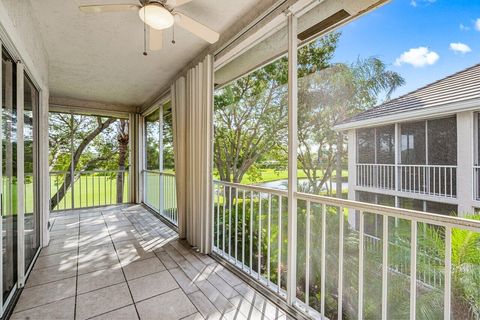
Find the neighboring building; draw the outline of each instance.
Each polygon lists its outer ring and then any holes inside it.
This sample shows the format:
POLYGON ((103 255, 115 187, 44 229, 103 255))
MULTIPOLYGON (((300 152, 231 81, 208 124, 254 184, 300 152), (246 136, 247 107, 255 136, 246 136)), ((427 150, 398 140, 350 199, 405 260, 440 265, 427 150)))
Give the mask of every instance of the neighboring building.
POLYGON ((400 207, 435 213, 464 215, 475 212, 476 208, 480 208, 480 130, 480 63, 438 81, 352 117, 335 127, 336 130, 346 131, 348 135, 348 173, 349 199, 400 207))

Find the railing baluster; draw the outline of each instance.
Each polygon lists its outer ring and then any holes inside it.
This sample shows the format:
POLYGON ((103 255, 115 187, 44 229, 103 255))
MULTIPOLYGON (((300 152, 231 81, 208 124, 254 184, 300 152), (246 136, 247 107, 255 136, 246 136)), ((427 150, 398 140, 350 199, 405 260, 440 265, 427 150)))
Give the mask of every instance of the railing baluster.
POLYGON ((220 185, 218 185, 216 190, 217 198, 217 237, 216 235, 217 243, 217 249, 219 249, 220 245, 220 238, 219 240, 220 232, 219 228, 220 226, 220 185))
POLYGON ((254 215, 253 210, 254 206, 253 197, 253 191, 250 191, 250 195, 251 199, 250 204, 250 243, 249 252, 250 274, 252 274, 253 270, 253 227, 254 215))
POLYGON ((310 227, 311 229, 310 222, 310 215, 311 205, 310 201, 307 201, 306 206, 307 204, 306 213, 306 246, 305 251, 306 249, 305 276, 305 303, 308 307, 309 305, 309 295, 310 273, 310 227))
POLYGON ((110 180, 110 204, 113 204, 113 191, 112 193, 113 185, 112 187, 113 182, 113 178, 111 179, 110 180))
POLYGON ((245 266, 245 221, 246 211, 245 188, 243 191, 243 195, 242 200, 243 200, 242 207, 243 205, 242 216, 242 267, 245 266))
POLYGON ((325 317, 325 311, 326 279, 325 280, 326 273, 326 218, 326 204, 322 204, 322 208, 321 237, 321 315, 325 317))
POLYGON ((223 191, 223 212, 222 227, 223 231, 222 232, 222 249, 223 255, 224 257, 226 253, 225 246, 225 226, 226 220, 225 222, 226 216, 225 218, 226 204, 226 186, 224 186, 223 191))
POLYGON ((237 236, 238 232, 238 188, 235 188, 235 237, 234 235, 235 239, 235 261, 237 264, 238 258, 238 240, 237 236))
POLYGON ((444 284, 445 282, 444 289, 444 319, 449 320, 451 317, 451 278, 452 256, 452 228, 448 225, 445 229, 445 257, 444 284))
POLYGON ((230 259, 232 256, 231 244, 232 222, 232 187, 230 187, 229 190, 229 195, 228 204, 229 210, 228 219, 229 223, 228 228, 228 254, 230 259))
POLYGON ((411 223, 411 241, 410 264, 410 319, 412 320, 416 319, 416 294, 417 270, 416 272, 417 264, 417 221, 413 220, 411 223))
POLYGON ((343 207, 339 207, 339 266, 338 270, 339 274, 338 281, 338 315, 342 316, 343 312, 343 272, 344 256, 343 258, 344 250, 343 246, 344 242, 343 236, 344 238, 344 220, 343 207))
POLYGON ((278 292, 280 292, 281 286, 281 273, 282 241, 282 203, 283 199, 281 195, 279 195, 278 216, 278 251, 277 272, 277 287, 278 292))
POLYGON ((443 195, 447 196, 447 169, 448 168, 444 167, 444 190, 443 195))
POLYGON ((262 234, 262 193, 260 192, 258 193, 259 197, 259 204, 258 233, 258 245, 257 243, 258 249, 257 247, 258 253, 258 259, 257 272, 258 279, 260 279, 261 273, 261 254, 262 234))
POLYGON ((363 304, 364 282, 364 212, 360 210, 359 215, 359 221, 360 225, 359 230, 359 268, 358 273, 359 271, 358 280, 358 319, 363 319, 363 304))
POLYGON ((271 208, 272 202, 271 195, 269 192, 268 197, 268 202, 267 223, 267 286, 271 285, 270 284, 270 256, 271 250, 270 246, 271 234, 271 208))
POLYGON ((385 215, 383 217, 383 236, 382 259, 382 320, 387 320, 388 300, 388 272, 389 268, 388 261, 389 239, 389 217, 385 215))

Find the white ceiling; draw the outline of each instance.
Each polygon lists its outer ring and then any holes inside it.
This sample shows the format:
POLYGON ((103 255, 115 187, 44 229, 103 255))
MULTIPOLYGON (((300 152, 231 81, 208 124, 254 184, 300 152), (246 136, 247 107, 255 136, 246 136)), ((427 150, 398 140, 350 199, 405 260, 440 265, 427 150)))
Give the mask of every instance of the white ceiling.
MULTIPOLYGON (((176 45, 171 44, 172 29, 164 31, 164 47, 162 51, 143 56, 143 25, 136 12, 109 13, 89 15, 80 12, 77 7, 82 4, 137 3, 136 0, 30 0, 36 16, 40 24, 40 29, 49 58, 49 83, 51 96, 134 106, 140 106, 157 93, 159 89, 168 85, 168 81, 199 53, 207 47, 208 43, 178 27, 175 28, 176 45)), ((176 9, 207 25, 214 30, 221 33, 226 30, 262 0, 195 0, 176 9)))

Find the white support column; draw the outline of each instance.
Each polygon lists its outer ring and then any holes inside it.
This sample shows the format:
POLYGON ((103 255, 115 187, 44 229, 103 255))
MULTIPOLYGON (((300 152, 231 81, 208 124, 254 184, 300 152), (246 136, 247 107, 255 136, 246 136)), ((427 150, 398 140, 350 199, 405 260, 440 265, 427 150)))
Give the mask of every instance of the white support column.
MULTIPOLYGON (((352 129, 347 132, 348 142, 348 200, 356 200, 356 193, 357 171, 357 161, 356 138, 356 129, 352 129)), ((354 209, 349 209, 348 220, 349 225, 354 229, 356 225, 356 215, 354 209)))
POLYGON ((129 143, 128 147, 129 151, 129 162, 130 164, 128 172, 129 176, 128 177, 128 193, 127 197, 129 202, 135 202, 136 197, 135 197, 137 185, 136 183, 138 172, 138 164, 135 158, 138 151, 138 146, 136 142, 137 141, 136 134, 137 128, 136 117, 134 113, 129 114, 128 125, 129 139, 129 143))
POLYGON ((48 246, 50 238, 49 237, 49 228, 48 228, 50 209, 50 188, 49 163, 49 136, 48 132, 49 106, 49 93, 47 88, 42 88, 40 92, 39 119, 39 142, 42 147, 39 150, 39 165, 40 165, 38 182, 40 185, 39 191, 40 195, 39 197, 41 220, 41 239, 42 247, 48 246))
POLYGON ((135 115, 135 151, 136 172, 135 187, 135 203, 141 203, 145 201, 144 194, 144 178, 143 171, 145 168, 144 149, 145 151, 144 131, 145 133, 144 124, 144 117, 140 115, 135 115))
POLYGON ((474 131, 473 112, 469 111, 457 113, 457 177, 456 182, 457 188, 458 210, 458 215, 463 216, 473 212, 472 201, 473 203, 473 187, 476 182, 473 177, 474 147, 474 131))
POLYGON ((298 145, 297 128, 298 87, 297 74, 297 47, 298 43, 297 36, 297 19, 290 11, 288 14, 288 240, 287 285, 287 303, 292 304, 296 297, 296 272, 297 240, 297 203, 295 195, 297 191, 297 149, 298 145))
POLYGON ((24 235, 25 237, 24 228, 25 219, 24 200, 24 66, 19 60, 16 66, 16 82, 17 86, 16 90, 17 108, 17 130, 16 134, 17 140, 17 151, 16 149, 17 157, 17 248, 18 252, 17 261, 17 267, 18 287, 20 288, 24 287, 25 279, 25 248, 24 235))

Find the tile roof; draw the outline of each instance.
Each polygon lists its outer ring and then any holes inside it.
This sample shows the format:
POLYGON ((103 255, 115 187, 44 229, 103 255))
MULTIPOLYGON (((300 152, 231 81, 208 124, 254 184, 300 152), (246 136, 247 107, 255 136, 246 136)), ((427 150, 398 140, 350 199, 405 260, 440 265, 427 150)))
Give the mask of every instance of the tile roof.
POLYGON ((453 103, 466 101, 480 98, 480 63, 451 75, 406 94, 351 117, 342 122, 341 125, 402 113, 424 109, 430 109, 434 113, 436 107, 453 104, 453 103))

